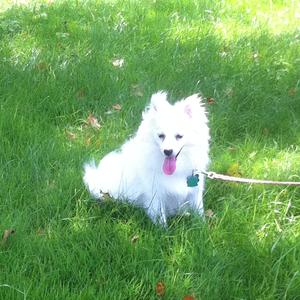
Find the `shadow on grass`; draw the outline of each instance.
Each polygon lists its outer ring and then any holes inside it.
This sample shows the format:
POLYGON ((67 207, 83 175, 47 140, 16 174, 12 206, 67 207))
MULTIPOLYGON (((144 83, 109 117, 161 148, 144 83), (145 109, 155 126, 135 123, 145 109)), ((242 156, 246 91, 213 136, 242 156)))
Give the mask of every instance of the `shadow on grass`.
MULTIPOLYGON (((297 274, 294 267, 298 264, 299 248, 290 237, 286 240, 273 233, 265 242, 254 234, 262 218, 255 218, 256 208, 254 202, 247 203, 247 189, 227 189, 233 194, 228 211, 225 204, 212 203, 214 199, 221 199, 227 190, 211 185, 208 190, 215 194, 208 198, 214 209, 220 207, 225 211, 206 224, 184 220, 166 232, 140 221, 145 215, 131 208, 117 207, 115 212, 109 207, 96 213, 95 218, 85 224, 84 217, 91 217, 86 203, 78 204, 86 196, 78 191, 78 186, 82 186, 79 166, 85 153, 96 152, 101 141, 101 154, 118 145, 139 125, 141 112, 151 93, 159 89, 169 90, 173 99, 201 91, 205 97, 214 99, 208 106, 212 130, 213 152, 219 154, 230 144, 241 145, 245 138, 253 138, 260 149, 276 140, 283 149, 299 141, 299 63, 297 57, 299 38, 296 32, 273 35, 266 30, 243 35, 233 39, 225 38, 215 31, 216 20, 211 15, 218 15, 219 5, 203 1, 203 8, 184 2, 176 4, 164 0, 141 5, 132 3, 98 4, 55 3, 31 8, 15 7, 0 14, 1 92, 1 134, 4 138, 2 151, 7 183, 2 198, 14 201, 14 207, 6 200, 5 207, 16 215, 15 207, 24 209, 25 214, 40 208, 44 212, 30 213, 32 220, 26 222, 28 229, 46 225, 50 218, 61 229, 61 218, 78 213, 78 224, 65 225, 66 231, 57 230, 58 241, 44 240, 46 255, 40 271, 47 273, 50 261, 64 274, 51 278, 58 289, 60 284, 56 282, 63 278, 76 295, 86 277, 95 288, 94 295, 107 284, 113 290, 118 288, 118 282, 133 296, 150 293, 159 276, 165 276, 171 295, 176 296, 192 291, 206 298, 254 298, 272 295, 280 298, 287 294, 291 299, 297 296, 297 274), (90 112, 102 117, 103 128, 100 133, 83 133, 81 141, 68 139, 64 130, 73 130, 78 137, 85 119, 90 112), (86 259, 85 250, 74 247, 74 241, 84 246, 95 261, 89 260, 81 272, 77 273, 78 261, 84 266, 86 259), (122 105, 121 112, 106 114, 116 102, 122 105), (135 247, 130 241, 136 229, 141 240, 135 247), (117 221, 106 224, 101 218, 110 213, 117 221), (240 217, 241 209, 246 209, 255 221, 240 217), (95 262, 104 268, 98 279, 92 278, 97 272, 95 262), (73 246, 74 252, 64 264, 64 256, 73 246), (53 243, 60 260, 53 258, 53 243), (18 180, 13 186, 9 182, 15 175, 18 180), (118 270, 112 277, 107 276, 111 269, 118 270), (26 199, 31 199, 34 195, 34 200, 25 208, 26 199), (89 234, 98 242, 86 239, 89 234), (130 283, 137 289, 130 291, 130 283), (68 282, 73 275, 74 281, 68 282)), ((5 219, 8 224, 13 216, 5 219)), ((41 245, 37 241, 34 250, 41 245)))
MULTIPOLYGON (((67 118, 75 112, 97 111, 102 114, 115 102, 121 102, 125 108, 141 111, 148 99, 150 93, 159 89, 168 89, 175 98, 195 92, 202 92, 205 97, 212 97, 217 101, 209 107, 214 140, 219 139, 223 142, 233 142, 248 134, 258 137, 280 139, 285 145, 299 141, 299 126, 298 121, 300 112, 298 83, 299 65, 297 61, 297 32, 272 35, 265 30, 258 33, 254 32, 233 40, 224 38, 213 31, 216 21, 210 15, 214 12, 217 17, 219 5, 204 2, 203 7, 196 7, 202 14, 194 13, 195 5, 183 4, 181 14, 170 4, 159 2, 155 4, 107 4, 79 5, 67 3, 47 5, 30 9, 18 7, 2 13, 0 32, 2 38, 3 72, 6 83, 13 75, 16 79, 23 78, 26 82, 22 89, 30 93, 35 92, 37 101, 35 109, 50 119, 57 119, 62 114, 67 118), (124 66, 118 67, 113 66, 114 59, 124 59, 124 66), (134 91, 135 86, 141 88, 140 97, 138 92, 134 91)), ((129 118, 128 123, 136 127, 139 122, 138 118, 129 118)))

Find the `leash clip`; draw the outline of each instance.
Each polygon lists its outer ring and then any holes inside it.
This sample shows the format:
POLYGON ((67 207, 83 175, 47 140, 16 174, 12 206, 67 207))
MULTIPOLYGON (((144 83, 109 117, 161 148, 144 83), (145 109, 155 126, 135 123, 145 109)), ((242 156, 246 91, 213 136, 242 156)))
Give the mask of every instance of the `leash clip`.
POLYGON ((217 173, 213 172, 207 172, 206 174, 209 179, 214 179, 215 178, 215 174, 217 173))

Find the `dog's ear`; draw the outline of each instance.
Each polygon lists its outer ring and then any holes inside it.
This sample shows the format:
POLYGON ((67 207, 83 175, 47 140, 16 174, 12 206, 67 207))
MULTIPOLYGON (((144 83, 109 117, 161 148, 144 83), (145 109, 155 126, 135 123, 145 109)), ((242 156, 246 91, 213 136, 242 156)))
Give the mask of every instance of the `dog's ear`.
POLYGON ((178 101, 178 105, 183 112, 190 118, 192 118, 198 115, 203 111, 202 103, 202 99, 201 98, 198 94, 193 94, 195 95, 192 95, 179 102, 178 101))
POLYGON ((158 111, 163 108, 168 106, 169 104, 167 100, 167 93, 163 91, 159 91, 151 96, 150 107, 150 109, 153 109, 154 111, 158 111))

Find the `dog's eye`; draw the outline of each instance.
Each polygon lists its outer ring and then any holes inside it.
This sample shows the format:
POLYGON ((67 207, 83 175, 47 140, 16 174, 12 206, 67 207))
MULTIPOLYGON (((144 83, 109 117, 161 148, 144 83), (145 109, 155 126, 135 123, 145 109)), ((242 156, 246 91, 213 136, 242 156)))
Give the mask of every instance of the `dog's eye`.
POLYGON ((178 134, 177 133, 175 137, 177 141, 178 140, 183 138, 183 135, 178 134))
POLYGON ((159 134, 158 137, 163 140, 165 139, 165 134, 161 133, 163 134, 159 134))

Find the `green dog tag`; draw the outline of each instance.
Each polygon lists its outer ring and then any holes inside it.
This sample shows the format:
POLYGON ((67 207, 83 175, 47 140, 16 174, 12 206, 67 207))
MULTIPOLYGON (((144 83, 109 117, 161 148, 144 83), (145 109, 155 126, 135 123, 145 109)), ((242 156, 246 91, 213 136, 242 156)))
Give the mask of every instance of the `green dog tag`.
POLYGON ((199 176, 198 174, 194 174, 187 177, 187 186, 190 187, 196 187, 198 184, 199 180, 199 176))

